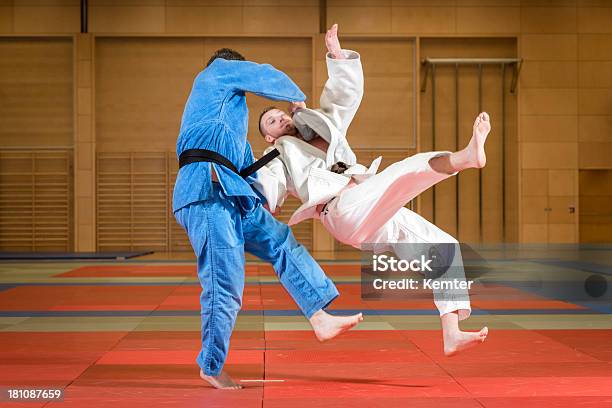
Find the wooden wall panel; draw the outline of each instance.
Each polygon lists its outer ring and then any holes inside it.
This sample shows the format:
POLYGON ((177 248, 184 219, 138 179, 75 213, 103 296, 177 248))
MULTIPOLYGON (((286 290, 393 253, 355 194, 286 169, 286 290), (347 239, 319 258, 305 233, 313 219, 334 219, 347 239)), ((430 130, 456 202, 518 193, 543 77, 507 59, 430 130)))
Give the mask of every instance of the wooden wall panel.
POLYGON ((74 168, 75 226, 75 251, 94 252, 96 247, 95 179, 95 164, 96 160, 95 155, 96 148, 95 141, 93 100, 95 92, 93 77, 93 56, 92 52, 94 39, 91 34, 80 34, 75 37, 75 62, 74 62, 76 82, 75 90, 77 102, 75 116, 74 154, 75 160, 74 168))
POLYGON ((282 1, 277 2, 269 2, 264 6, 256 5, 243 7, 243 28, 245 33, 256 34, 284 33, 301 34, 310 34, 318 31, 319 23, 319 15, 318 2, 314 1, 296 2, 290 5, 282 1))
POLYGON ((495 7, 494 4, 489 3, 490 7, 457 7, 457 33, 482 33, 486 34, 495 33, 513 34, 520 31, 522 11, 520 7, 495 7))
POLYGON ((581 88, 579 92, 578 110, 580 115, 604 115, 609 114, 612 103, 612 82, 610 72, 612 63, 608 61, 585 61, 580 63, 580 78, 581 88))
MULTIPOLYGON (((579 162, 580 169, 612 169, 612 141, 607 142, 584 142, 580 143, 579 162)), ((608 137, 612 140, 612 135, 608 137)))
POLYGON ((391 11, 391 31, 394 33, 442 33, 442 34, 455 32, 457 28, 458 18, 457 9, 453 7, 447 7, 443 6, 437 7, 427 7, 429 4, 423 3, 406 7, 393 7, 391 11))
POLYGON ((578 59, 582 61, 587 60, 597 60, 602 61, 609 60, 612 53, 612 34, 579 34, 576 38, 578 59))
POLYGON ((585 243, 600 243, 609 242, 612 235, 612 170, 580 170, 579 173, 580 220, 579 237, 580 242, 585 243))
POLYGON ((315 0, 299 1, 278 1, 274 0, 262 1, 183 1, 179 0, 166 2, 162 0, 121 2, 117 1, 99 0, 91 2, 90 9, 91 32, 100 33, 169 33, 206 35, 207 34, 300 34, 309 34, 317 31, 319 23, 319 2, 315 0))
POLYGON ((0 111, 0 143, 3 147, 12 146, 71 146, 73 135, 73 64, 72 43, 71 39, 45 38, 8 38, 0 38, 0 90, 1 94, 0 111))
POLYGON ((41 34, 46 33, 55 33, 70 34, 79 32, 80 26, 80 4, 79 0, 43 0, 39 1, 15 0, 13 6, 13 31, 16 33, 26 33, 30 34, 35 33, 41 34))
POLYGON ((522 7, 521 12, 521 26, 520 28, 522 33, 544 33, 549 34, 554 33, 558 34, 565 33, 575 33, 577 28, 577 11, 576 7, 559 7, 550 6, 546 7, 522 7))
POLYGON ((99 153, 97 157, 97 189, 96 193, 97 203, 97 249, 101 251, 124 250, 145 250, 168 251, 168 220, 170 212, 168 181, 168 165, 169 155, 165 153, 127 153, 99 153))
POLYGON ((116 32, 127 33, 157 33, 164 32, 166 27, 166 12, 163 2, 160 6, 159 2, 149 2, 149 4, 131 5, 129 3, 109 5, 100 5, 101 2, 93 2, 89 7, 89 31, 95 33, 112 33, 116 32))
POLYGON ((581 7, 577 9, 577 31, 581 33, 604 33, 608 34, 612 33, 612 28, 610 22, 612 19, 612 5, 608 2, 604 2, 599 5, 605 5, 605 7, 597 7, 597 4, 592 7, 581 7))
POLYGON ((392 21, 392 11, 389 2, 368 1, 364 2, 328 1, 326 13, 327 21, 327 27, 334 23, 338 23, 343 33, 377 34, 386 33, 391 33, 392 21))
MULTIPOLYGON (((327 2, 327 24, 338 22, 344 29, 346 33, 357 34, 446 34, 452 35, 473 34, 513 34, 521 31, 521 8, 518 2, 421 1, 349 1, 335 0, 327 2)), ((525 21, 526 26, 533 20, 525 21)), ((553 25, 557 20, 552 20, 553 25)))
POLYGON ((0 4, 0 33, 10 33, 14 31, 13 22, 13 8, 11 3, 8 7, 4 4, 0 4))
POLYGON ((549 115, 543 115, 537 114, 535 115, 524 115, 521 119, 521 141, 526 143, 533 142, 575 142, 578 134, 578 116, 574 115, 570 115, 566 116, 553 114, 549 115))
POLYGON ((579 70, 578 132, 579 200, 579 242, 612 242, 612 95, 612 77, 609 72, 612 65, 612 29, 611 31, 612 11, 610 1, 603 4, 594 4, 593 6, 605 5, 607 7, 584 7, 578 9, 578 60, 579 70))
POLYGON ((72 185, 72 151, 63 149, 45 151, 39 150, 4 150, 0 151, 0 250, 9 251, 72 251, 72 222, 73 204, 72 185))
POLYGON ((201 70, 205 63, 204 43, 202 39, 168 38, 100 38, 96 40, 95 57, 95 70, 96 90, 95 97, 97 150, 102 152, 139 151, 150 151, 163 152, 174 150, 184 104, 189 94, 194 77, 201 70))
POLYGON ((243 33, 243 7, 230 4, 215 6, 210 5, 206 6, 193 5, 193 2, 188 5, 183 4, 178 6, 170 5, 166 6, 166 32, 171 33, 198 33, 202 34, 221 33, 243 33))

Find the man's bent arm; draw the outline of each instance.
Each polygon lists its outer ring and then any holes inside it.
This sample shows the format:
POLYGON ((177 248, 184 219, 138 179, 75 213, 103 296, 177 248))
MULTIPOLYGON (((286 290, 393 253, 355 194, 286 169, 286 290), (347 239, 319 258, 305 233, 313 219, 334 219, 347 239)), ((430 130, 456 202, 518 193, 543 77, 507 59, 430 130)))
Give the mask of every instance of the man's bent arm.
POLYGON ((273 100, 280 100, 294 102, 304 101, 306 97, 300 89, 287 75, 268 64, 260 64, 249 61, 222 61, 226 64, 233 64, 227 68, 231 74, 228 79, 232 88, 237 91, 249 92, 273 100))
POLYGON ((362 99, 364 91, 364 84, 363 71, 359 53, 348 50, 341 50, 346 59, 334 59, 329 52, 326 56, 328 71, 328 79, 320 98, 320 109, 333 123, 340 132, 345 135, 348 127, 355 115, 362 99))

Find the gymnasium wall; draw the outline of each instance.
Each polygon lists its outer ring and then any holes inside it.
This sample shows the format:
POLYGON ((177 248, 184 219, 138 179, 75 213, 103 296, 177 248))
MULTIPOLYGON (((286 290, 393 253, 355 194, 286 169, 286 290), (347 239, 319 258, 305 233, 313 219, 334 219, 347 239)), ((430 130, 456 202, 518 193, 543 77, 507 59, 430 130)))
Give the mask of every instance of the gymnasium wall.
POLYGON ((73 88, 72 40, 63 38, 12 38, 0 37, 0 248, 14 251, 69 250, 73 247, 72 184, 73 88))
MULTIPOLYGON (((214 48, 231 44, 253 60, 275 64, 295 79, 315 105, 326 76, 320 27, 339 22, 343 46, 361 51, 366 77, 366 94, 349 136, 362 162, 381 153, 390 161, 432 147, 430 86, 422 94, 419 89, 424 70, 417 61, 427 56, 523 57, 517 94, 506 93, 505 199, 500 203, 500 154, 498 73, 486 68, 482 79, 493 121, 489 167, 479 177, 475 170, 448 181, 412 204, 417 210, 466 242, 576 242, 589 239, 592 229, 580 227, 579 170, 612 170, 612 5, 609 1, 445 0, 342 1, 208 0, 89 0, 89 34, 80 34, 79 0, 1 0, 0 5, 0 190, 0 248, 97 250, 146 247, 158 250, 189 250, 188 242, 168 211, 175 168, 174 144, 182 107, 193 78, 214 48), (56 185, 49 194, 62 203, 57 214, 44 209, 45 195, 34 193, 43 186, 56 185), (15 221, 16 208, 24 209, 19 222, 15 221), (45 182, 45 177, 58 177, 53 184, 45 182)), ((461 142, 467 140, 475 113, 475 71, 465 68, 459 76, 460 98, 454 98, 453 72, 439 72, 436 149, 454 149, 456 134, 461 142), (454 102, 459 102, 458 121, 454 102)), ((343 250, 315 222, 296 227, 296 233, 307 246, 322 251, 343 250)), ((248 97, 251 110, 249 137, 257 154, 265 147, 254 126, 260 109, 269 103, 256 97, 248 97)), ((287 218, 292 210, 287 207, 280 217, 287 218)), ((597 237, 611 237, 599 230, 597 237)))

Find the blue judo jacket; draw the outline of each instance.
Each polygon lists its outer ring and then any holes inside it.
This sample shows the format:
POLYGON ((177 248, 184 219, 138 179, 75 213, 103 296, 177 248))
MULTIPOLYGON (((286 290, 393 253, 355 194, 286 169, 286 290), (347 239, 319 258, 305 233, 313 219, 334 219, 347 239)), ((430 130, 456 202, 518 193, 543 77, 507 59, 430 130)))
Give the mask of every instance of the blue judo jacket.
MULTIPOLYGON (((218 58, 195 77, 192 89, 184 110, 177 145, 177 157, 186 149, 207 149, 218 153, 229 159, 239 171, 253 163, 254 159, 251 147, 247 140, 248 120, 248 112, 245 92, 250 92, 270 99, 294 102, 306 100, 305 95, 293 81, 285 74, 268 64, 259 64, 248 61, 227 60, 218 58)), ((210 162, 197 162, 185 166, 179 170, 173 192, 173 212, 195 202, 205 200, 212 196, 210 162)), ((236 196, 243 210, 249 213, 256 205, 260 198, 250 186, 254 176, 244 179, 226 167, 212 162, 226 196, 236 196)))

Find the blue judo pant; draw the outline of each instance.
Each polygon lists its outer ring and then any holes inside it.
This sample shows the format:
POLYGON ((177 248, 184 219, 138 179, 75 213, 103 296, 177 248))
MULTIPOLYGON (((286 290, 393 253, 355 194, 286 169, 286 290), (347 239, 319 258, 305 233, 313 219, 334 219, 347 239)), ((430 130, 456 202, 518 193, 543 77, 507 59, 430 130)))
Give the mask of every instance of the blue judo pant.
POLYGON ((206 375, 216 376, 221 373, 229 348, 229 341, 241 305, 245 278, 245 251, 250 253, 272 264, 281 283, 289 293, 307 318, 326 306, 339 295, 335 286, 304 247, 297 242, 288 226, 278 221, 260 205, 246 215, 242 213, 237 198, 224 195, 219 183, 213 183, 213 194, 210 199, 192 204, 177 211, 174 216, 187 232, 197 257, 198 275, 202 290, 201 299, 202 347, 196 361, 206 375))

